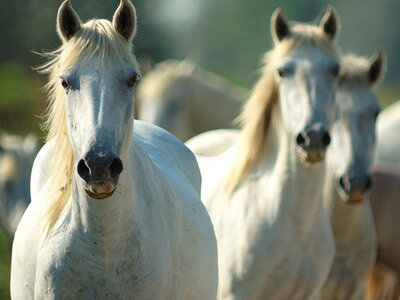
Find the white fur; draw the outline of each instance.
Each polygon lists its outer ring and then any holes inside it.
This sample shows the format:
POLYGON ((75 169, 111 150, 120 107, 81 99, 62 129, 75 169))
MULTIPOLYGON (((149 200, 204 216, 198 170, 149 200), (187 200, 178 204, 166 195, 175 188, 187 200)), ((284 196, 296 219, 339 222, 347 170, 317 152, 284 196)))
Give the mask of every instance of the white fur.
POLYGON ((198 136, 188 141, 187 145, 194 151, 198 160, 203 178, 202 197, 213 221, 217 237, 219 253, 219 299, 321 299, 320 291, 329 271, 334 253, 334 244, 328 216, 325 211, 322 202, 322 187, 325 171, 324 163, 312 164, 304 161, 296 145, 295 138, 298 131, 305 127, 321 122, 329 129, 333 120, 333 100, 335 89, 335 81, 325 73, 332 59, 316 50, 307 49, 288 56, 284 63, 293 63, 296 67, 296 75, 290 78, 283 78, 279 83, 280 98, 273 109, 271 125, 260 162, 251 169, 231 195, 227 195, 222 183, 238 149, 238 143, 232 131, 225 132, 217 131, 214 138, 212 132, 198 136))
POLYGON ((380 108, 377 100, 368 87, 363 87, 348 85, 340 85, 337 94, 337 105, 338 115, 332 131, 332 144, 328 150, 327 159, 327 171, 324 200, 327 208, 330 213, 336 248, 335 257, 333 265, 323 291, 323 299, 331 299, 356 300, 365 298, 366 282, 372 268, 376 254, 376 236, 373 217, 369 200, 351 205, 344 203, 348 199, 339 190, 339 176, 359 172, 370 174, 369 170, 372 164, 375 147, 375 114, 380 108))
POLYGON ((71 84, 65 95, 68 132, 74 154, 71 197, 48 236, 41 231, 43 217, 51 200, 48 195, 50 164, 55 154, 55 141, 47 142, 38 155, 33 172, 35 178, 32 182, 32 201, 23 217, 16 233, 13 248, 11 272, 11 294, 13 299, 132 299, 215 299, 217 287, 217 250, 212 224, 200 198, 201 177, 194 156, 179 140, 160 128, 137 120, 133 129, 133 88, 126 85, 126 78, 122 75, 132 72, 130 65, 124 70, 111 70, 105 74, 100 60, 95 57, 86 62, 77 64, 63 74, 71 84), (90 198, 85 191, 85 184, 77 172, 77 163, 87 152, 99 146, 116 153, 121 159, 124 166, 116 190, 112 196, 102 200, 90 198))
POLYGON ((328 150, 327 163, 327 173, 324 194, 325 204, 330 214, 336 247, 335 259, 327 281, 323 290, 323 299, 349 300, 364 299, 366 295, 366 283, 374 263, 377 250, 377 242, 374 222, 369 199, 373 184, 370 170, 374 159, 375 149, 375 131, 376 119, 380 109, 378 100, 372 90, 382 79, 385 68, 385 53, 379 49, 369 60, 364 58, 347 55, 341 59, 342 67, 336 101, 336 118, 332 132, 332 144, 328 150))

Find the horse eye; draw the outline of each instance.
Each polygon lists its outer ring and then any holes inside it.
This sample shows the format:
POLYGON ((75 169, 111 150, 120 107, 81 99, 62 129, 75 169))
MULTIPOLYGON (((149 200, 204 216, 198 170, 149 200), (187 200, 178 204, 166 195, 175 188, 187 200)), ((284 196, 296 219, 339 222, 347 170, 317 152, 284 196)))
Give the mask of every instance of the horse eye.
POLYGON ((65 79, 61 79, 61 85, 62 85, 64 89, 69 88, 69 84, 68 83, 65 79))
POLYGON ((277 70, 279 77, 283 78, 284 77, 288 76, 289 72, 286 72, 288 71, 284 68, 278 68, 277 70))
POLYGON ((280 78, 288 77, 294 74, 295 70, 294 66, 291 64, 286 64, 283 66, 281 66, 277 68, 277 71, 280 78))
POLYGON ((339 73, 339 69, 340 69, 339 65, 334 65, 331 69, 331 74, 335 77, 337 77, 339 73))
POLYGON ((127 85, 130 87, 134 87, 137 81, 138 81, 138 77, 135 73, 135 75, 130 76, 127 81, 127 85))
POLYGON ((277 70, 278 72, 280 78, 281 76, 281 78, 285 76, 285 73, 283 69, 279 69, 277 70))

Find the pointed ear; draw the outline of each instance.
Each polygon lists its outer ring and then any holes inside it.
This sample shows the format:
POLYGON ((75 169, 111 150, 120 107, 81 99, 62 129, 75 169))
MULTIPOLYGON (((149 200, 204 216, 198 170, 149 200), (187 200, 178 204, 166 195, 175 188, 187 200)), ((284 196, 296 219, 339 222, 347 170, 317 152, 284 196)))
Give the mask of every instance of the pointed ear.
POLYGON ((338 37, 340 30, 340 20, 338 15, 336 11, 332 6, 328 6, 328 7, 324 15, 321 20, 319 25, 321 29, 325 32, 329 39, 333 41, 334 40, 338 37))
POLYGON ((281 8, 277 8, 273 13, 272 17, 271 18, 271 33, 275 44, 281 42, 284 38, 289 36, 290 34, 290 30, 289 25, 287 21, 283 16, 281 8))
POLYGON ((382 48, 381 50, 380 48, 375 51, 374 55, 370 58, 369 62, 368 73, 368 79, 372 85, 377 85, 383 78, 386 68, 386 57, 385 53, 382 48))
POLYGON ((115 13, 113 17, 112 23, 115 30, 123 36, 127 41, 131 41, 135 34, 136 24, 136 15, 135 8, 129 0, 121 0, 120 4, 115 13))
POLYGON ((66 42, 73 37, 76 33, 81 27, 81 22, 79 17, 70 4, 69 0, 65 0, 61 5, 58 11, 57 18, 57 30, 59 35, 63 42, 66 42))

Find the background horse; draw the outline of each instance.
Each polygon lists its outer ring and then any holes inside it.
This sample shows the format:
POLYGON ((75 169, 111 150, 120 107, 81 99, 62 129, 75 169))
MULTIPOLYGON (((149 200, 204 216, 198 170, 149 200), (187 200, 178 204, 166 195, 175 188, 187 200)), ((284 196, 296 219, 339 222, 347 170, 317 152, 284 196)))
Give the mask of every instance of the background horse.
POLYGON ((48 141, 35 159, 32 176, 39 179, 32 183, 32 201, 18 226, 13 246, 11 273, 11 298, 16 299, 131 299, 215 299, 217 288, 217 253, 215 237, 210 219, 199 197, 200 187, 200 175, 194 155, 175 137, 153 125, 137 121, 133 127, 134 87, 139 74, 137 63, 131 51, 131 42, 135 32, 136 16, 134 6, 127 0, 122 0, 111 22, 107 20, 91 20, 83 25, 68 1, 63 2, 58 12, 57 21, 58 32, 63 42, 62 47, 49 55, 53 58, 44 67, 43 71, 50 72, 49 86, 51 99, 47 121, 48 141))
POLYGON ((247 95, 247 90, 231 84, 223 78, 204 70, 192 63, 185 61, 168 60, 159 64, 145 76, 138 85, 137 97, 139 110, 138 118, 155 124, 167 130, 183 141, 195 135, 208 130, 220 128, 232 128, 233 120, 239 115, 243 102, 247 95))
POLYGON ((400 164, 400 156, 399 152, 400 146, 400 139, 399 135, 400 129, 400 101, 398 101, 386 108, 380 115, 378 120, 377 129, 377 142, 376 161, 386 163, 393 163, 400 164))
POLYGON ((371 205, 376 227, 378 247, 376 262, 372 273, 368 282, 368 300, 398 300, 400 297, 400 248, 399 235, 400 221, 399 217, 400 209, 400 166, 395 164, 375 163, 372 171, 375 187, 371 195, 371 205))
MULTIPOLYGON (((319 299, 322 286, 328 274, 334 252, 334 244, 328 216, 325 212, 322 201, 322 187, 325 171, 323 161, 325 151, 330 141, 329 130, 334 120, 334 101, 338 71, 337 53, 335 42, 339 26, 337 16, 333 9, 329 8, 318 26, 302 24, 289 25, 278 8, 272 16, 271 25, 275 48, 266 54, 263 72, 244 108, 241 116, 243 127, 236 138, 229 130, 230 147, 220 145, 211 132, 189 140, 187 144, 197 155, 203 179, 202 198, 212 218, 217 236, 219 255, 219 287, 218 298, 224 299, 319 299), (201 153, 210 155, 200 155, 195 148, 202 143, 201 153), (223 152, 212 151, 216 146, 223 152), (207 144, 211 151, 205 150, 207 144)), ((225 132, 216 131, 219 136, 225 132)))
POLYGON ((30 191, 29 187, 30 183, 31 170, 33 162, 38 150, 38 142, 37 138, 34 134, 30 134, 25 137, 10 135, 3 133, 0 137, 0 221, 6 232, 10 240, 12 240, 18 224, 26 208, 30 202, 30 191))
POLYGON ((383 51, 378 51, 369 60, 353 56, 346 56, 341 61, 341 68, 339 76, 339 84, 336 99, 336 119, 332 131, 332 142, 327 153, 327 173, 324 188, 324 199, 326 207, 330 214, 336 248, 334 261, 328 278, 323 289, 323 299, 341 299, 352 300, 365 299, 366 282, 374 264, 376 252, 376 243, 374 222, 368 197, 372 189, 372 179, 370 171, 374 159, 375 143, 375 124, 380 108, 378 100, 372 90, 382 79, 385 69, 385 57, 383 51))

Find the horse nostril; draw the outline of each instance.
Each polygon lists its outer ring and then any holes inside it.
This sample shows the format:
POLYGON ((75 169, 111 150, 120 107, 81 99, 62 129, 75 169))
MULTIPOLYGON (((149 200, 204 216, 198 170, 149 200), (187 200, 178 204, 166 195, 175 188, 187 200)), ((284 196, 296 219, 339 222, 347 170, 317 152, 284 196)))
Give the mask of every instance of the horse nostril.
POLYGON ((78 163, 77 167, 77 171, 80 177, 86 181, 88 181, 90 178, 90 171, 88 167, 83 159, 81 159, 78 163))
POLYGON ((331 140, 329 133, 326 131, 323 133, 322 140, 323 147, 327 147, 330 144, 331 140))
POLYGON ((296 140, 297 145, 301 146, 305 144, 306 138, 305 140, 304 134, 305 133, 301 132, 297 135, 296 140))
POLYGON ((365 182, 365 188, 368 192, 373 186, 373 181, 371 176, 367 176, 365 182))
POLYGON ((114 158, 110 166, 109 165, 109 170, 112 176, 117 176, 121 173, 123 169, 123 165, 121 159, 117 158, 114 158))
POLYGON ((349 189, 349 182, 347 178, 345 178, 345 175, 344 175, 339 178, 339 185, 342 189, 343 191, 347 192, 349 189))

